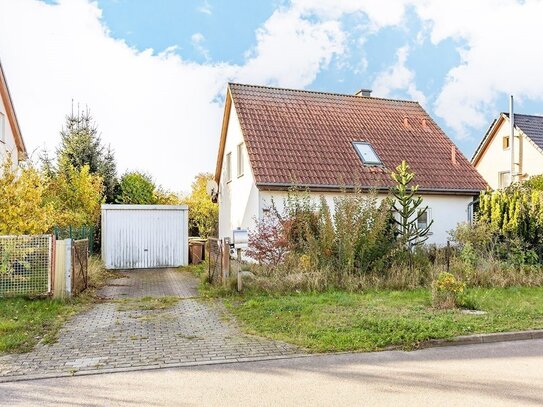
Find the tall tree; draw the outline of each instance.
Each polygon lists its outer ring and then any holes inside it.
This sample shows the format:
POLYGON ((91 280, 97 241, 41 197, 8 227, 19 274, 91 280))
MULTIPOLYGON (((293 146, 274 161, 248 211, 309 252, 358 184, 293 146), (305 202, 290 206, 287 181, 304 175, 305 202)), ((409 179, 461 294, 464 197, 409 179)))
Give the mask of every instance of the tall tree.
POLYGON ((422 197, 417 196, 418 185, 411 185, 416 173, 411 172, 409 166, 406 161, 402 162, 391 175, 396 184, 392 189, 392 193, 395 199, 393 204, 393 208, 399 216, 394 218, 395 222, 398 226, 398 233, 401 240, 409 247, 424 243, 427 239, 433 220, 427 223, 425 227, 419 227, 419 220, 427 215, 428 206, 422 207, 423 201, 422 197))
POLYGON ((114 202, 116 190, 118 184, 114 154, 112 150, 103 146, 97 127, 88 109, 82 110, 78 109, 76 113, 72 112, 66 117, 66 121, 61 131, 61 142, 57 152, 57 170, 63 172, 67 172, 71 166, 78 170, 87 165, 90 173, 99 175, 102 179, 106 202, 114 202))

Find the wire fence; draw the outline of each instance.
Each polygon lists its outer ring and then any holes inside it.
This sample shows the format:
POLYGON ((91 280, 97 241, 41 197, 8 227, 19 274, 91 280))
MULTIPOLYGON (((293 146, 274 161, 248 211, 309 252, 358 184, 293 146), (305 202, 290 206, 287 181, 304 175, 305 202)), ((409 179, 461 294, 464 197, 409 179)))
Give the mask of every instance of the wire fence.
POLYGON ((215 283, 223 280, 223 247, 222 240, 215 238, 208 238, 206 247, 206 251, 208 259, 208 281, 211 283, 215 283))
POLYGON ((34 236, 0 236, 0 296, 27 295, 36 295, 49 293, 51 289, 50 273, 52 265, 53 249, 53 236, 49 235, 38 235, 34 236))
POLYGON ((89 255, 93 256, 95 248, 95 228, 92 226, 88 226, 74 227, 70 226, 66 227, 61 227, 55 226, 53 230, 54 235, 57 240, 71 239, 76 240, 81 240, 88 239, 88 245, 89 255))
POLYGON ((72 295, 75 296, 85 290, 88 286, 88 263, 89 245, 87 239, 77 240, 73 241, 72 246, 72 295))

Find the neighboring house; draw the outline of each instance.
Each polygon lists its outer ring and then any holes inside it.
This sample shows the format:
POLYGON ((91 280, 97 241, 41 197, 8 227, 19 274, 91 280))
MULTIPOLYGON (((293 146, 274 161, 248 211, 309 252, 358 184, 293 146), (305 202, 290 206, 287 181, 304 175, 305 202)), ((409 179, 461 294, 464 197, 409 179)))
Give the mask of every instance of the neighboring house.
POLYGON ((6 156, 11 155, 14 167, 21 161, 24 161, 27 157, 26 149, 18 123, 15 111, 1 63, 0 64, 0 163, 4 162, 6 156))
MULTIPOLYGON (((492 189, 500 189, 508 186, 511 182, 511 125, 508 113, 501 113, 498 118, 493 121, 475 152, 472 159, 473 164, 492 189)), ((523 181, 531 176, 543 174, 543 117, 539 116, 519 114, 514 114, 515 134, 514 139, 514 171, 513 181, 523 181)))
POLYGON ((421 219, 422 224, 434 220, 428 243, 445 244, 450 230, 460 222, 468 220, 469 208, 474 199, 487 185, 471 164, 417 102, 383 99, 370 97, 370 91, 362 91, 355 95, 348 95, 235 84, 228 85, 215 177, 219 187, 219 238, 231 237, 233 228, 253 228, 255 219, 262 217, 273 202, 281 208, 290 186, 307 187, 315 200, 322 194, 334 208, 333 198, 357 187, 386 194, 393 184, 389 173, 405 159, 416 174, 416 183, 429 209, 427 219, 421 219))

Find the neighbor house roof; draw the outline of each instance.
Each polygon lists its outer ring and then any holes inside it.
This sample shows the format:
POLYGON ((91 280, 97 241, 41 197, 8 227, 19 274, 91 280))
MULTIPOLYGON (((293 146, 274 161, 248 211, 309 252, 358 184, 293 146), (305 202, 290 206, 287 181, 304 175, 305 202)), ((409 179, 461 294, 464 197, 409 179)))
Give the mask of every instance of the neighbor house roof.
POLYGON ((2 66, 0 61, 0 96, 2 100, 6 110, 7 118, 14 137, 16 146, 19 153, 19 159, 26 159, 27 155, 26 147, 23 140, 15 111, 7 83, 2 66))
MULTIPOLYGON (((528 138, 539 150, 543 152, 543 116, 520 114, 514 113, 514 120, 515 128, 525 134, 528 138)), ((493 121, 479 145, 475 151, 471 162, 476 165, 482 156, 487 146, 491 141, 496 130, 497 130, 504 120, 509 120, 509 113, 502 112, 498 118, 493 121)))
POLYGON ((236 84, 230 83, 228 89, 221 141, 215 179, 220 179, 228 119, 232 103, 238 116, 256 184, 260 188, 285 188, 296 185, 317 189, 335 190, 354 187, 369 188, 387 188, 394 185, 389 173, 405 159, 416 174, 415 181, 423 192, 475 193, 487 187, 486 182, 420 105, 416 102, 349 95, 236 84), (370 166, 363 163, 353 145, 355 141, 369 142, 385 166, 370 166))

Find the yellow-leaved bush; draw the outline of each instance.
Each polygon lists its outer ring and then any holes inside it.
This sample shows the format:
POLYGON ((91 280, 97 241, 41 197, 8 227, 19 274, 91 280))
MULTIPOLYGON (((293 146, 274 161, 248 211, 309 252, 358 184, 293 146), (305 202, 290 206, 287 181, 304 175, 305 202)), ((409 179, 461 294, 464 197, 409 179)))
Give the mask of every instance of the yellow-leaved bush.
POLYGON ((91 174, 87 165, 78 170, 72 166, 65 166, 62 171, 50 176, 46 176, 30 163, 15 166, 9 158, 2 164, 0 176, 0 235, 42 234, 50 232, 54 226, 69 226, 96 225, 99 219, 101 202, 103 202, 103 188, 101 176, 91 174))
POLYGON ((0 235, 40 234, 46 232, 52 227, 52 206, 46 203, 45 194, 46 186, 43 178, 39 171, 31 165, 16 167, 9 158, 2 163, 0 182, 0 235))
POLYGON ((71 165, 67 165, 54 176, 47 181, 46 198, 47 203, 52 205, 53 209, 55 226, 64 227, 70 226, 79 227, 85 225, 95 225, 99 222, 101 204, 103 203, 103 189, 102 178, 98 175, 90 173, 89 167, 85 165, 79 169, 75 168, 71 165))

